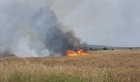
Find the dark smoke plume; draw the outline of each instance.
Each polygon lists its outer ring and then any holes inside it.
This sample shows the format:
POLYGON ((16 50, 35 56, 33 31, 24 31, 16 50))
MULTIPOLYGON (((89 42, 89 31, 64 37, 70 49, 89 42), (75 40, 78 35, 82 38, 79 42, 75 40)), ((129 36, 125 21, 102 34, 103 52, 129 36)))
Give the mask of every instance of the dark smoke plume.
MULTIPOLYGON (((67 49, 74 49, 77 47, 79 47, 83 49, 86 48, 86 45, 81 44, 81 42, 79 38, 75 37, 73 31, 69 30, 58 21, 56 16, 55 14, 50 8, 38 3, 34 4, 27 4, 28 1, 23 2, 17 1, 15 0, 8 3, 4 3, 1 5, 2 7, 0 10, 1 14, 0 15, 0 44, 1 52, 0 54, 2 57, 7 55, 8 54, 16 54, 16 56, 25 57, 36 56, 36 57, 40 56, 57 55, 65 55, 66 48, 67 49), (4 19, 3 21, 1 20, 4 19)), ((31 1, 33 0, 29 0, 29 2, 31 1)))
MULTIPOLYGON (((49 50, 50 54, 55 55, 65 55, 65 51, 68 49, 75 49, 77 47, 84 48, 87 46, 81 46, 84 45, 79 43, 81 43, 80 39, 75 36, 73 31, 71 30, 66 29, 66 27, 65 27, 57 21, 57 19, 53 11, 49 10, 50 15, 49 18, 50 16, 49 20, 51 21, 47 22, 49 21, 42 21, 46 23, 51 23, 52 25, 50 28, 49 26, 47 30, 46 35, 45 33, 46 37, 45 39, 46 39, 44 43, 45 44, 47 49, 49 50)), ((45 8, 41 8, 38 14, 38 17, 36 18, 40 18, 40 16, 47 15, 47 10, 49 9, 45 8)))

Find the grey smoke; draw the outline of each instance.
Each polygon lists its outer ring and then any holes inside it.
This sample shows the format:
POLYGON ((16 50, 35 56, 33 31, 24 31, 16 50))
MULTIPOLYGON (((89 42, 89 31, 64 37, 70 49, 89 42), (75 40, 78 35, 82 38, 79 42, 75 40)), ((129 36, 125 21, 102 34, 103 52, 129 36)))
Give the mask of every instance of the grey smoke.
POLYGON ((65 50, 68 49, 74 49, 77 47, 85 48, 86 45, 81 44, 81 42, 79 38, 75 37, 73 31, 69 30, 59 22, 53 10, 47 5, 42 3, 44 1, 34 0, 25 0, 17 1, 19 0, 14 0, 12 1, 8 1, 0 2, 0 44, 1 52, 0 54, 3 58, 3 54, 5 56, 7 54, 14 54, 21 57, 27 57, 34 56, 38 57, 39 56, 58 55, 65 55, 65 50), (6 50, 9 49, 8 51, 6 50))
POLYGON ((75 10, 75 8, 79 6, 84 0, 46 0, 46 2, 52 3, 51 6, 51 7, 55 12, 59 19, 59 20, 63 20, 70 14, 75 10))

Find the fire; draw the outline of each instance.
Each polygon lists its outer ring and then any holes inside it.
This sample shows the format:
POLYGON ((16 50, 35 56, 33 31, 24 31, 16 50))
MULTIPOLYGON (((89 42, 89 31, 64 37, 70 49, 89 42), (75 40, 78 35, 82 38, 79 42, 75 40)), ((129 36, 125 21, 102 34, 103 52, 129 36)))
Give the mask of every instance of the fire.
POLYGON ((88 52, 85 52, 81 49, 77 48, 76 52, 75 50, 66 50, 66 55, 69 56, 79 56, 84 55, 88 55, 88 52))

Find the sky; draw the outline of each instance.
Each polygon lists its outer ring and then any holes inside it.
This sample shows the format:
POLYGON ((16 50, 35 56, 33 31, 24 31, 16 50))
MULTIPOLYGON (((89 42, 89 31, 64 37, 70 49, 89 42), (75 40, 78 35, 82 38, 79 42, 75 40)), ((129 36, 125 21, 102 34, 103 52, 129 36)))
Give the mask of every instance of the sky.
POLYGON ((53 54, 56 55, 60 55, 64 54, 66 49, 72 49, 76 46, 82 45, 81 41, 86 43, 90 45, 102 45, 120 47, 140 47, 140 37, 139 39, 140 31, 140 0, 0 0, 0 57, 4 55, 6 51, 10 54, 15 54, 20 57, 29 57, 33 56, 36 57, 49 55, 53 54), (75 34, 74 36, 73 31, 75 34))
POLYGON ((101 45, 116 46, 123 46, 130 47, 128 46, 136 47, 140 47, 140 37, 139 39, 140 31, 140 0, 52 0, 51 5, 52 10, 54 10, 58 18, 62 23, 75 31, 76 36, 80 38, 83 42, 87 42, 89 44, 101 45))
MULTIPOLYGON (((124 46, 128 47, 129 46, 136 47, 140 47, 140 37, 139 39, 140 31, 140 0, 33 0, 27 0, 27 3, 26 0, 25 0, 23 4, 32 6, 34 10, 35 9, 39 7, 36 6, 40 6, 44 5, 48 7, 54 11, 59 21, 67 27, 68 27, 73 30, 74 30, 76 36, 80 38, 83 41, 81 42, 86 42, 89 44, 101 45, 116 46, 124 46)), ((0 3, 7 2, 7 5, 9 1, 11 2, 18 1, 20 0, 0 0, 0 3)), ((2 4, 0 7, 2 10, 2 4)))

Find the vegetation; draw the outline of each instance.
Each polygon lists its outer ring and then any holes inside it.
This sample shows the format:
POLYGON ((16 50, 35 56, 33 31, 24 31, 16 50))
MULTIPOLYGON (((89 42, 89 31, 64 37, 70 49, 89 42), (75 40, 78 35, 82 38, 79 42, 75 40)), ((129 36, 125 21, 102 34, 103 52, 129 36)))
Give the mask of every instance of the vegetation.
POLYGON ((90 52, 91 51, 94 49, 90 48, 90 52))
POLYGON ((104 47, 103 50, 108 50, 108 48, 106 47, 104 47))
POLYGON ((57 74, 49 74, 51 75, 47 74, 49 75, 44 74, 43 76, 43 74, 39 76, 38 75, 36 76, 31 74, 27 74, 23 72, 16 71, 14 72, 9 76, 8 81, 11 82, 88 82, 88 80, 84 79, 85 78, 71 76, 67 75, 57 74))
POLYGON ((110 50, 104 51, 93 51, 89 52, 92 54, 86 56, 72 57, 54 57, 34 58, 23 58, 13 57, 1 58, 0 61, 0 82, 140 82, 140 56, 140 50, 110 50))

